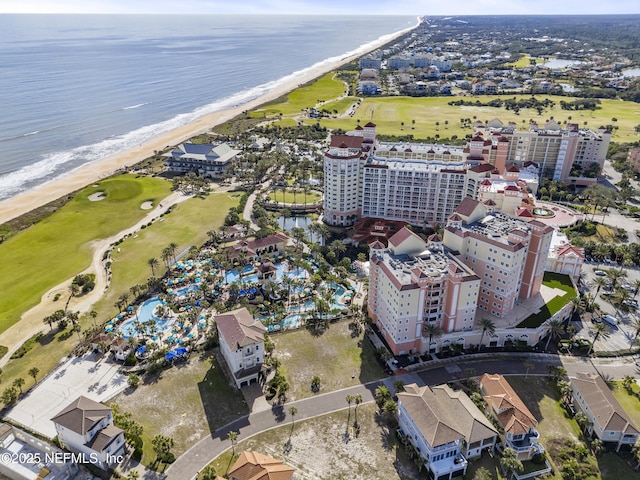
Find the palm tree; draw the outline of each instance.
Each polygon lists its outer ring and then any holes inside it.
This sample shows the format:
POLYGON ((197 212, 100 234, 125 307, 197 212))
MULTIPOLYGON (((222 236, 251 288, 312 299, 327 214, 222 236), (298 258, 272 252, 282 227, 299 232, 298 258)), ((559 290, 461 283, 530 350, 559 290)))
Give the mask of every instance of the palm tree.
POLYGON ((618 281, 619 280, 627 276, 627 272, 625 270, 613 268, 610 268, 605 271, 607 277, 611 280, 614 290, 616 286, 618 281))
POLYGON ((227 437, 230 442, 231 442, 232 448, 232 457, 236 456, 235 455, 235 445, 237 441, 238 437, 238 432, 232 430, 228 432, 227 437))
POLYGON ((155 272, 155 267, 158 266, 159 263, 157 259, 153 257, 147 260, 147 264, 151 267, 152 271, 152 276, 156 277, 155 272))
POLYGON ((70 302, 71 298, 75 296, 80 292, 80 288, 76 283, 72 283, 69 287, 69 292, 70 294, 65 305, 64 311, 65 310, 66 311, 70 302))
POLYGON ((396 394, 405 391, 405 382, 401 380, 398 380, 394 382, 394 388, 396 392, 396 394))
POLYGON ((530 369, 534 368, 534 365, 532 361, 526 360, 523 364, 526 370, 525 377, 525 381, 526 381, 530 369))
POLYGON ((336 257, 337 258, 339 254, 345 253, 346 249, 346 245, 340 240, 335 240, 330 243, 329 248, 330 251, 333 252, 336 257))
POLYGON ((594 325, 595 333, 593 342, 589 350, 587 355, 591 354, 597 340, 602 337, 605 340, 609 338, 611 334, 608 327, 603 323, 599 323, 594 325))
POLYGON ((175 256, 178 246, 178 244, 174 242, 171 242, 167 247, 169 252, 171 252, 171 254, 174 260, 174 263, 176 260, 176 254, 175 256))
POLYGON ((39 370, 40 371, 38 367, 32 367, 28 372, 29 375, 33 377, 34 381, 34 383, 36 383, 37 375, 39 374, 39 370))
POLYGON ((558 389, 561 394, 561 401, 564 405, 570 402, 572 391, 571 384, 564 380, 558 380, 557 385, 558 389))
POLYGON ((562 321, 558 319, 552 319, 547 322, 547 330, 548 338, 545 347, 545 351, 548 350, 548 347, 551 340, 559 338, 562 334, 564 330, 564 325, 562 321))
POLYGON ((631 327, 633 328, 634 332, 634 337, 632 341, 632 347, 636 342, 637 340, 640 335, 640 317, 634 317, 632 321, 631 322, 631 327))
POLYGON ((374 393, 375 398, 378 405, 382 405, 385 402, 391 399, 391 394, 388 388, 384 385, 379 385, 376 389, 374 393))
POLYGON ((357 393, 354 397, 355 404, 354 415, 355 419, 354 420, 354 424, 356 427, 358 426, 357 413, 358 406, 362 403, 362 395, 357 393))
POLYGON ((385 401, 382 407, 382 411, 383 413, 387 418, 388 419, 392 419, 395 415, 397 413, 398 409, 397 405, 393 400, 389 399, 389 400, 385 401))
POLYGON ((502 468, 505 475, 510 471, 515 471, 521 473, 524 469, 522 462, 517 458, 516 452, 512 449, 507 447, 503 451, 502 457, 500 460, 500 464, 502 468))
POLYGON ((139 472, 135 470, 130 470, 127 475, 127 480, 138 480, 140 476, 139 472))
POLYGON ((98 315, 98 312, 94 309, 92 309, 89 313, 90 317, 91 316, 94 326, 95 328, 96 326, 96 319, 98 315))
POLYGON ((24 386, 25 382, 24 378, 20 377, 17 377, 13 382, 13 386, 19 389, 21 395, 23 392, 22 387, 24 386))
POLYGON ((290 406, 289 411, 290 414, 292 418, 292 425, 291 427, 290 438, 294 428, 294 422, 295 416, 297 413, 297 408, 294 406, 290 406))
MULTIPOLYGON (((442 337, 443 333, 442 329, 434 324, 428 323, 423 327, 423 336, 428 335, 429 341, 428 352, 431 353, 431 345, 433 340, 436 340, 442 337)), ((437 351, 437 346, 436 349, 437 351)))
POLYGON ((350 406, 354 399, 354 396, 349 394, 350 395, 346 395, 346 401, 348 404, 348 417, 347 424, 349 423, 350 415, 350 406))
POLYGON ((478 349, 479 350, 481 349, 483 340, 485 333, 489 333, 490 336, 494 336, 496 329, 495 323, 491 319, 487 318, 482 318, 479 323, 482 328, 482 333, 478 349))

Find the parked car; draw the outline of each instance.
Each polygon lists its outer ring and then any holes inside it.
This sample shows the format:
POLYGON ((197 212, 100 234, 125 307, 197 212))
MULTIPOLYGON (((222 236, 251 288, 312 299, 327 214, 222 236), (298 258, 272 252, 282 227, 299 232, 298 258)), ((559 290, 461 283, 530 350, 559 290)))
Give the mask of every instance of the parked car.
POLYGON ((619 322, 617 318, 612 316, 613 315, 603 315, 601 318, 603 322, 604 322, 610 325, 611 326, 617 326, 619 322))
POLYGON ((633 299, 627 299, 629 300, 624 300, 623 303, 625 305, 632 308, 637 308, 638 306, 638 301, 633 299))
POLYGON ((598 317, 592 317, 592 320, 591 318, 592 323, 596 324, 597 323, 602 323, 602 319, 598 317))
POLYGON ((595 270, 594 273, 596 276, 606 276, 606 273, 604 271, 600 270, 595 270))

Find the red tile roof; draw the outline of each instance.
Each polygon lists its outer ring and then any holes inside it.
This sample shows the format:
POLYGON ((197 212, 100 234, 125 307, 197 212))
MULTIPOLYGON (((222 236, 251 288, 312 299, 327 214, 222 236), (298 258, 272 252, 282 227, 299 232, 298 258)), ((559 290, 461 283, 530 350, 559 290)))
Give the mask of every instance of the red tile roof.
POLYGON ((243 480, 291 480, 295 469, 278 460, 272 458, 257 452, 243 451, 228 473, 232 479, 243 480))
POLYGON ((469 217, 477 207, 480 203, 479 201, 466 197, 460 204, 456 209, 455 212, 462 216, 469 217))
POLYGON ((363 147, 362 146, 363 138, 359 136, 345 135, 333 135, 331 138, 331 142, 330 146, 333 147, 346 148, 344 147, 340 147, 343 143, 349 148, 359 149, 363 147))
POLYGON ((389 243, 394 246, 398 246, 399 245, 409 238, 414 237, 420 238, 419 236, 410 230, 405 226, 395 234, 389 239, 389 243))

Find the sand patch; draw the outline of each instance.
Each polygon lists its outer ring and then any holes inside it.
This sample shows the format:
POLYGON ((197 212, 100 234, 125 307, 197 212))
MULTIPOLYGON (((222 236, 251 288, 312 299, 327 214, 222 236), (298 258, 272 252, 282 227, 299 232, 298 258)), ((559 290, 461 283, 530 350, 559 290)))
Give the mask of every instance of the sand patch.
POLYGON ((106 197, 105 193, 103 191, 99 191, 89 196, 88 199, 93 202, 104 200, 106 197))
POLYGON ((146 201, 142 203, 140 208, 144 210, 149 210, 153 208, 153 202, 151 201, 146 201))

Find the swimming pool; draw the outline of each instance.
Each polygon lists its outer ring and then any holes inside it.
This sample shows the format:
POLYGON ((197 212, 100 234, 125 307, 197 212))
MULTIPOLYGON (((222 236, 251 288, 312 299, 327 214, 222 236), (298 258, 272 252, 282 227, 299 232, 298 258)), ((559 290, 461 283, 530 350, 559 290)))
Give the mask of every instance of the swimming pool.
POLYGON ((135 325, 136 322, 143 323, 147 322, 151 320, 155 321, 156 329, 156 333, 168 330, 174 322, 174 318, 160 318, 154 315, 155 308, 163 304, 163 301, 156 297, 146 301, 140 306, 137 317, 127 320, 119 329, 125 338, 129 338, 131 336, 140 336, 143 332, 138 331, 135 325))

